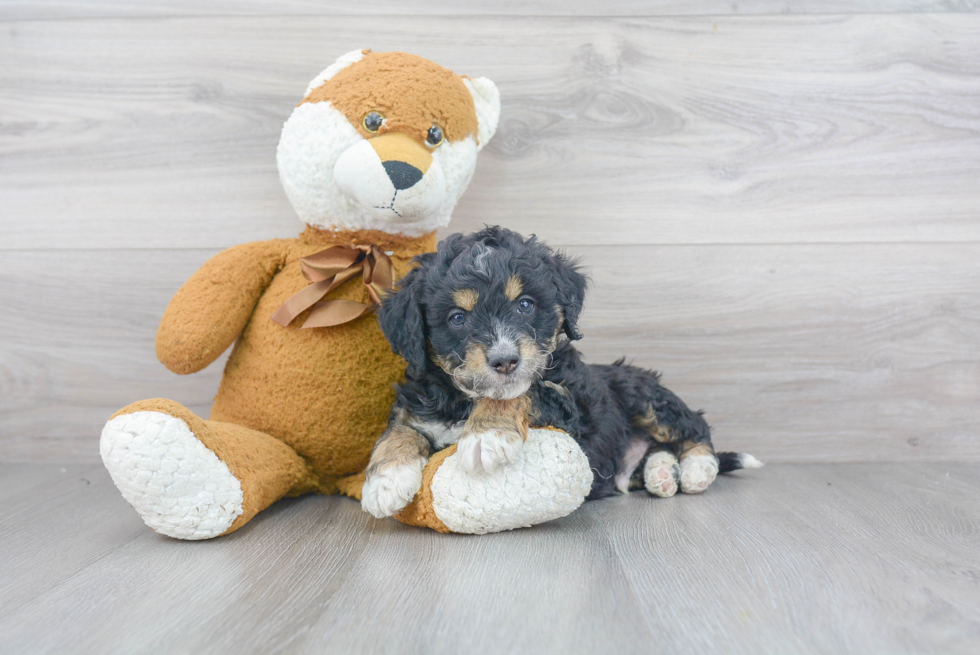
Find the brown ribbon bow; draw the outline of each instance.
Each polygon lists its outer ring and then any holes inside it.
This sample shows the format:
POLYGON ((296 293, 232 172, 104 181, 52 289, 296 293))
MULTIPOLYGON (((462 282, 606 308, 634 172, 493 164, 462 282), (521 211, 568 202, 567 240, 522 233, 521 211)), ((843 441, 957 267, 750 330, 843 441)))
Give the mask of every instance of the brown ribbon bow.
POLYGON ((270 317, 276 322, 287 327, 299 314, 312 307, 311 311, 301 328, 328 327, 349 322, 376 308, 380 302, 380 293, 393 287, 393 267, 390 257, 376 246, 334 246, 300 259, 303 275, 312 283, 291 297, 270 317), (346 300, 322 300, 326 295, 361 272, 363 282, 374 302, 369 304, 346 300))

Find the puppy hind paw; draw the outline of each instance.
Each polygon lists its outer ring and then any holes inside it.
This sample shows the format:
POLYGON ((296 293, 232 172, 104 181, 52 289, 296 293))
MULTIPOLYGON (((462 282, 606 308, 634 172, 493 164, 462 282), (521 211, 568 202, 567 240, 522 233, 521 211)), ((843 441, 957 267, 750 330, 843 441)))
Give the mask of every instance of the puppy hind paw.
POLYGON ((680 460, 680 483, 681 491, 687 494, 702 493, 717 477, 719 467, 717 458, 713 455, 693 455, 680 460))
POLYGON ((415 463, 389 466, 380 470, 367 477, 362 490, 362 509, 377 518, 383 518, 396 514, 412 501, 422 484, 422 477, 426 459, 421 459, 415 463))
POLYGON ((674 496, 678 489, 678 481, 679 473, 677 461, 673 454, 664 451, 654 453, 648 457, 643 473, 644 485, 648 492, 657 497, 668 498, 674 496))

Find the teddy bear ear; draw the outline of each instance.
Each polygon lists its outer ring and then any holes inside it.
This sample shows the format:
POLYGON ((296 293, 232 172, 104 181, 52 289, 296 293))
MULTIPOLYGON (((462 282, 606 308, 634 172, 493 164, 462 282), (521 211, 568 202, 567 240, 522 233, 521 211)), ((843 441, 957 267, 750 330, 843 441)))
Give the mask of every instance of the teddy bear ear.
POLYGON ((364 56, 371 53, 371 49, 359 49, 348 52, 341 56, 332 64, 325 69, 315 78, 310 83, 304 95, 304 97, 333 77, 340 71, 354 63, 361 60, 364 56))
POLYGON ((482 77, 476 78, 468 78, 464 77, 463 80, 473 99, 478 121, 478 129, 477 142, 478 150, 483 148, 490 140, 497 130, 501 109, 499 92, 494 82, 487 78, 482 77))

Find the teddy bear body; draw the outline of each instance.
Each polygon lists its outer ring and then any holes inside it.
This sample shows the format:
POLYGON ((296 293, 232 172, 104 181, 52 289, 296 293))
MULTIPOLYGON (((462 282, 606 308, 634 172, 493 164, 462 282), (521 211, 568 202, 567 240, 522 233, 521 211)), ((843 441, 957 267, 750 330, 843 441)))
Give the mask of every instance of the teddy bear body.
MULTIPOLYGON (((234 248, 224 254, 237 271, 250 268, 268 281, 233 348, 211 411, 211 420, 233 423, 269 434, 289 445, 307 461, 317 489, 324 493, 335 493, 337 479, 364 470, 375 438, 384 430, 394 395, 393 385, 404 374, 404 362, 392 351, 373 316, 364 316, 338 329, 302 329, 303 314, 291 325, 283 327, 269 318, 287 299, 310 283, 301 272, 299 259, 334 245, 375 245, 390 252, 397 278, 409 270, 413 256, 435 248, 434 234, 418 238, 399 238, 376 231, 336 232, 308 229, 297 239, 260 242, 234 248), (241 267, 238 253, 254 261, 250 267, 241 267)), ((194 372, 184 367, 187 335, 210 333, 210 325, 188 325, 186 321, 210 320, 212 312, 222 313, 218 320, 226 322, 228 304, 238 299, 199 294, 185 301, 179 293, 165 315, 157 339, 158 356, 169 368, 181 373, 194 372)), ((345 283, 327 297, 370 303, 366 287, 356 278, 345 283)), ((202 275, 214 279, 216 266, 222 263, 219 259, 202 270, 202 275)), ((229 270, 229 280, 241 281, 241 275, 229 270)), ((212 347, 210 353, 216 355, 221 351, 212 347)), ((194 287, 194 277, 187 286, 194 287)))

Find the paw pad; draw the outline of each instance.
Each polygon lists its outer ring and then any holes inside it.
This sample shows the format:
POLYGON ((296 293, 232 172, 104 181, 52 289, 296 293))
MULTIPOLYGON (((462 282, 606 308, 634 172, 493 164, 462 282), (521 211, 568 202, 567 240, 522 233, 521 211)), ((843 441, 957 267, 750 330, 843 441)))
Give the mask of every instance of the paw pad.
POLYGON ((676 458, 668 452, 663 451, 650 454, 644 468, 644 484, 649 493, 658 497, 671 497, 676 494, 678 487, 677 481, 678 475, 676 458))

